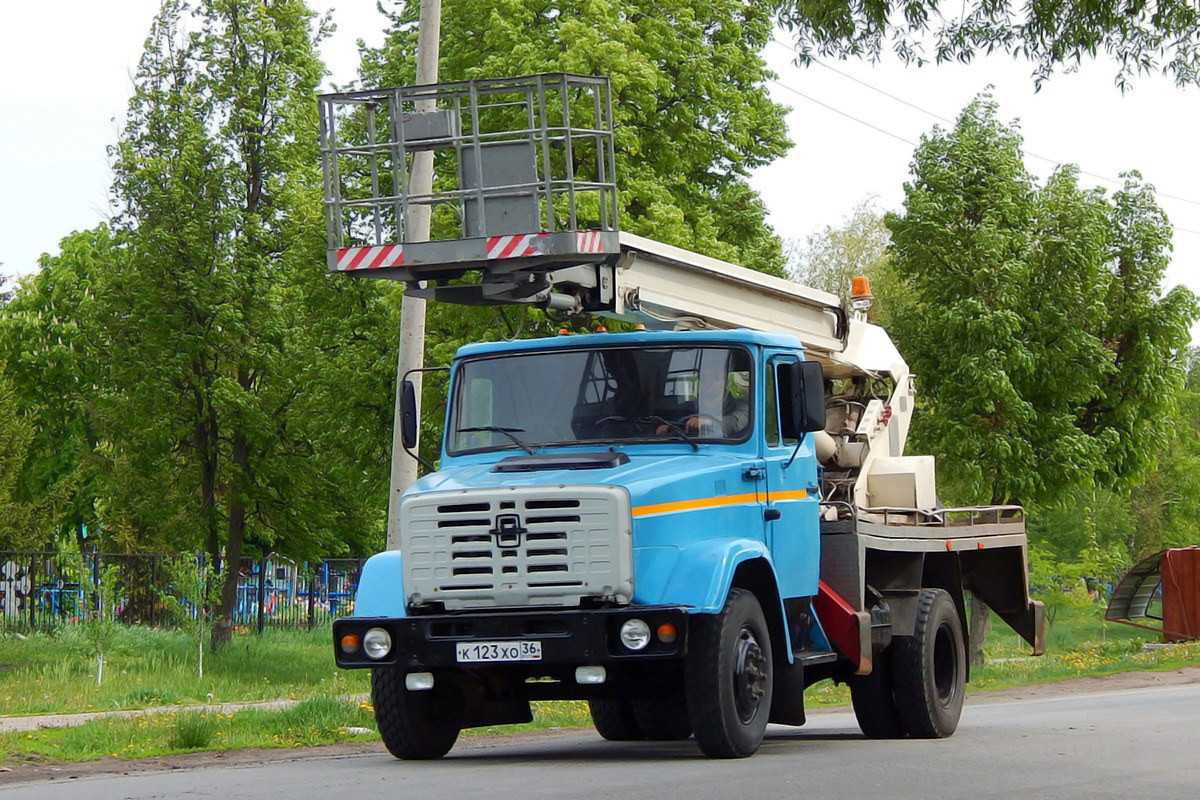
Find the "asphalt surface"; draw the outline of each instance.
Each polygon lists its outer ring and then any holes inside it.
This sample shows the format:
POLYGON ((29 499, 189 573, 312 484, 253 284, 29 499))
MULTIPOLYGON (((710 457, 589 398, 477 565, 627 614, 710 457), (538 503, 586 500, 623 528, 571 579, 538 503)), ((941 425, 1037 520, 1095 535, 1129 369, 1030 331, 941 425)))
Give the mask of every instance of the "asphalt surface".
POLYGON ((151 798, 285 798, 289 800, 485 798, 492 800, 533 800, 537 798, 661 798, 765 800, 769 798, 968 798, 975 800, 994 798, 1119 798, 1192 799, 1200 795, 1200 685, 1159 688, 969 705, 956 736, 940 741, 870 741, 862 738, 850 712, 814 714, 805 728, 772 728, 758 755, 740 761, 712 761, 700 757, 694 743, 620 744, 603 742, 593 732, 573 732, 555 736, 462 742, 440 762, 406 763, 375 754, 231 767, 17 785, 0 790, 0 800, 147 800, 151 798))

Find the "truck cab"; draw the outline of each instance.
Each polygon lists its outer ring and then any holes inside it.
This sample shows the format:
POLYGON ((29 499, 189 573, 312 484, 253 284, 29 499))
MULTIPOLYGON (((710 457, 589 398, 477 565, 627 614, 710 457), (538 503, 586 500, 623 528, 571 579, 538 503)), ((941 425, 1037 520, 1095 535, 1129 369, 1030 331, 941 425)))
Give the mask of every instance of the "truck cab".
MULTIPOLYGON (((810 607, 820 579, 818 478, 813 446, 797 425, 824 428, 824 417, 798 420, 792 409, 803 403, 803 345, 791 335, 736 330, 712 332, 643 331, 569 336, 464 346, 453 361, 440 466, 411 487, 402 500, 399 549, 374 556, 364 568, 353 618, 336 623, 337 661, 344 668, 393 666, 437 693, 470 697, 470 715, 496 706, 490 718, 461 720, 462 724, 525 721, 531 697, 583 698, 618 703, 647 728, 672 722, 678 732, 688 728, 683 674, 692 615, 719 616, 736 587, 752 596, 764 628, 744 647, 733 674, 744 675, 756 659, 836 658, 810 607), (345 650, 343 640, 364 642, 372 630, 385 631, 388 648, 345 650)), ((739 685, 746 716, 770 717, 770 697, 747 678, 739 685)))

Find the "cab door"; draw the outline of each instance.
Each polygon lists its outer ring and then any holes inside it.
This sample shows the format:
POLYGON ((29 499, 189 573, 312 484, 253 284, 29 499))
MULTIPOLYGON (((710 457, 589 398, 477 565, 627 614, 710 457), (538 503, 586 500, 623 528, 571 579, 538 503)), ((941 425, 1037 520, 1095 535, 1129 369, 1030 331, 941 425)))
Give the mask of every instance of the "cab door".
POLYGON ((767 543, 772 554, 782 599, 817 595, 820 556, 819 547, 819 503, 816 464, 811 437, 803 434, 798 436, 792 423, 792 372, 789 366, 798 360, 796 353, 781 352, 768 353, 764 377, 764 447, 766 478, 766 505, 764 509, 767 543))

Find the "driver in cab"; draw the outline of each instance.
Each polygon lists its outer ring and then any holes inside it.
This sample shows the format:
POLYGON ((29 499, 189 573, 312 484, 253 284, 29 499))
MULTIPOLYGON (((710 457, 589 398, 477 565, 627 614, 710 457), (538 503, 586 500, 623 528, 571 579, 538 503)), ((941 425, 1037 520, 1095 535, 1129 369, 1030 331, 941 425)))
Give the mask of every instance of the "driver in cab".
MULTIPOLYGON (((697 379, 696 411, 678 420, 678 425, 689 435, 696 435, 708 438, 738 439, 744 435, 750 423, 749 376, 748 372, 701 369, 697 379)), ((661 423, 656 430, 656 435, 665 436, 671 432, 671 426, 661 423)))

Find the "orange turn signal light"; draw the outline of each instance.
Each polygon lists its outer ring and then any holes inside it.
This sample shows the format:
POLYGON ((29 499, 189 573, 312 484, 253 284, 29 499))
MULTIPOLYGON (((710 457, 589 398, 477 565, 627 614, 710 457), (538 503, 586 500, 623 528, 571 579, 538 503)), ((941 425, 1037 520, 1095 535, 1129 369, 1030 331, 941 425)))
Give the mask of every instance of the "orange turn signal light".
POLYGON ((663 623, 658 626, 656 631, 658 639, 662 642, 668 644, 673 643, 677 636, 677 631, 675 626, 670 623, 663 623))
POLYGON ((647 329, 645 325, 641 323, 639 323, 635 325, 635 331, 646 331, 647 329))
POLYGON ((606 333, 608 329, 604 326, 599 326, 595 329, 597 333, 606 333))
POLYGON ((565 328, 560 328, 558 331, 558 335, 563 336, 568 335, 568 330, 565 328))
POLYGON ((867 298, 872 296, 868 278, 865 276, 857 276, 852 278, 851 285, 851 299, 867 298))
POLYGON ((340 643, 341 648, 344 653, 351 654, 357 652, 360 646, 360 638, 357 634, 349 633, 342 636, 340 643))

